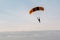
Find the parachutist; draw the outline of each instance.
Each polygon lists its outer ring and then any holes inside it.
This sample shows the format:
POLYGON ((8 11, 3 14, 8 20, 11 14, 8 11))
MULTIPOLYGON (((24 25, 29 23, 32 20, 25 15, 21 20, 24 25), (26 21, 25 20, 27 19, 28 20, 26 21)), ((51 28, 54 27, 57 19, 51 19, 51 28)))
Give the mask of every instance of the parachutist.
POLYGON ((37 18, 40 24, 40 17, 37 17, 37 18))
POLYGON ((38 20, 40 24, 40 19, 38 19, 38 20))

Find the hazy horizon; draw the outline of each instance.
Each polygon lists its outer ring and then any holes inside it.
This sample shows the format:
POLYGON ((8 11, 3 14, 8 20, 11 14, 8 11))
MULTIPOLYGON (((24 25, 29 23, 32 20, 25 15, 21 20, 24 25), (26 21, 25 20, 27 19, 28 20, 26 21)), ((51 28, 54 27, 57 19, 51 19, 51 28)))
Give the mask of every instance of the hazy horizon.
POLYGON ((0 32, 0 40, 60 40, 60 30, 51 30, 49 31, 32 31, 24 32, 26 31, 22 32, 21 31, 19 32, 0 32))

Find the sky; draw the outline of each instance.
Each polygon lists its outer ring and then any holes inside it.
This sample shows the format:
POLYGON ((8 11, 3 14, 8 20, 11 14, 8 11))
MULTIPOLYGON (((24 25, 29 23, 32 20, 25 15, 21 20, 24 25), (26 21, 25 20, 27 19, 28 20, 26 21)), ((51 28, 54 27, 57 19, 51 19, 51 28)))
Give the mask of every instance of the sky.
POLYGON ((0 32, 11 31, 35 31, 48 30, 60 30, 60 0, 0 0, 0 32), (29 13, 29 10, 35 7, 37 7, 38 6, 43 6, 44 8, 44 12, 43 13, 35 12, 39 14, 38 15, 40 14, 41 23, 39 23, 36 17, 37 16, 33 16, 37 14, 30 15, 29 13))

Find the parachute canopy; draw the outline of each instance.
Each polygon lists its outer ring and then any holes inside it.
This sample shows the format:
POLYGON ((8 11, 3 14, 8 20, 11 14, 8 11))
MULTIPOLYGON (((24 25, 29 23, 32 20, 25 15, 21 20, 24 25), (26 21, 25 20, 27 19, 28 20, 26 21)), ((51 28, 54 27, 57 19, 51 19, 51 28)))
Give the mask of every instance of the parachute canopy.
POLYGON ((29 12, 29 14, 33 14, 31 13, 37 11, 41 10, 39 11, 44 11, 44 7, 36 7, 32 8, 29 12))

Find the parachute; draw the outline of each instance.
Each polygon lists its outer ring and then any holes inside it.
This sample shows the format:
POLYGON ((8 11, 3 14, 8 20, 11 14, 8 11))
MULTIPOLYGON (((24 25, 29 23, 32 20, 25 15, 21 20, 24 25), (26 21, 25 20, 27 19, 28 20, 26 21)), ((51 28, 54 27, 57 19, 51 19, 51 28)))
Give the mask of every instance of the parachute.
MULTIPOLYGON (((29 12, 29 14, 33 14, 33 12, 38 11, 44 11, 44 7, 39 6, 41 7, 36 7, 32 8, 29 12)), ((40 17, 37 17, 37 18, 40 24, 40 17)))
POLYGON ((39 11, 37 10, 44 11, 44 7, 35 7, 33 8, 29 11, 29 14, 32 14, 32 12, 39 11))

